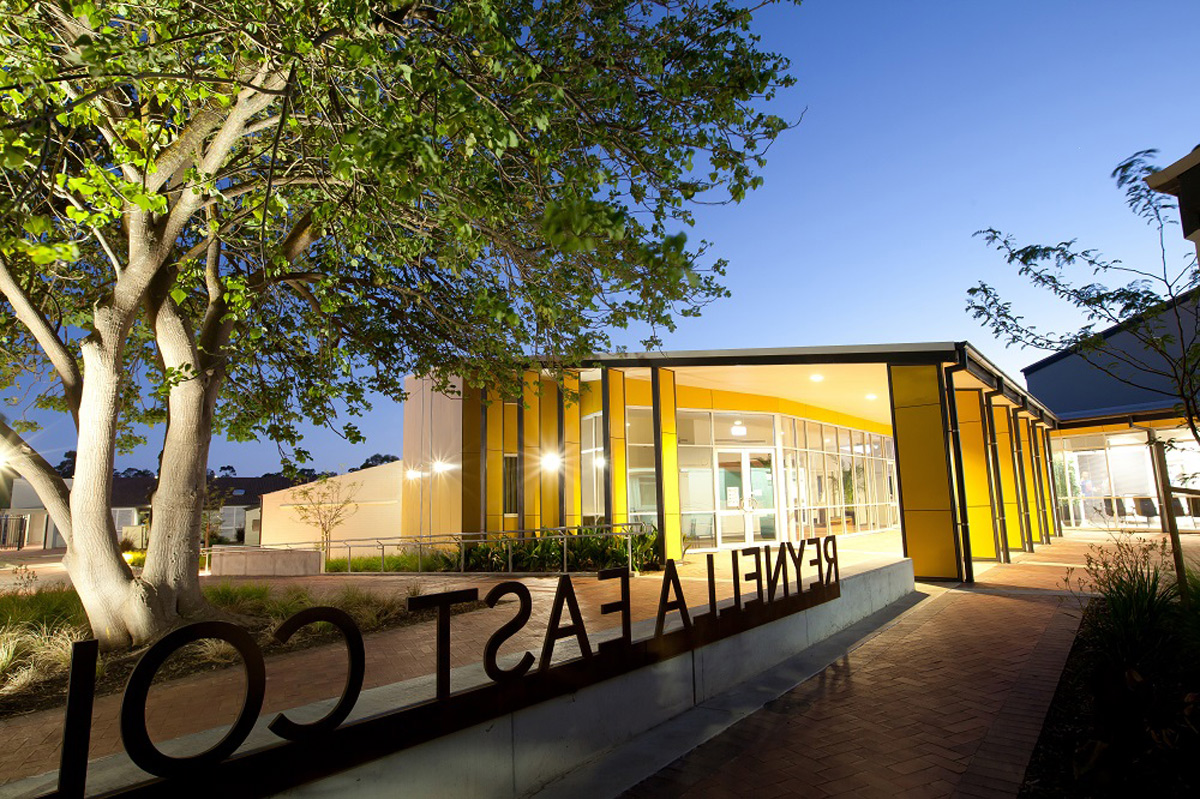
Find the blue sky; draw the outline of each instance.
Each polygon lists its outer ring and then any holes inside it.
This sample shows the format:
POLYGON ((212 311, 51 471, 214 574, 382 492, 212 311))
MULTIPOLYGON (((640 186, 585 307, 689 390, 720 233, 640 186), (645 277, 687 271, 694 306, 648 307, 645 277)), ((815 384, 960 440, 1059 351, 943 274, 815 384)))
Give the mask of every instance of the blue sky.
MULTIPOLYGON (((1072 239, 1134 264, 1154 255, 1155 238, 1126 208, 1108 173, 1122 158, 1140 149, 1158 147, 1165 165, 1200 144, 1200 114, 1191 55, 1200 25, 1200 2, 1145 0, 1139 3, 1010 0, 1004 3, 813 0, 763 10, 756 26, 766 48, 787 54, 798 82, 774 104, 775 113, 804 121, 781 138, 770 152, 764 186, 739 205, 701 209, 689 238, 711 240, 713 255, 728 258, 731 298, 712 306, 700 320, 686 320, 665 340, 668 349, 819 345, 969 339, 1014 377, 1040 354, 1004 348, 964 312, 966 289, 982 278, 999 287, 1030 320, 1049 329, 1069 327, 1078 321, 1028 288, 972 233, 994 226, 1029 244, 1072 239)), ((320 468, 345 470, 375 451, 400 453, 401 409, 387 403, 360 422, 369 443, 352 447, 328 432, 315 431, 306 442, 320 468)), ((278 468, 275 446, 213 442, 211 465, 233 464, 243 476, 278 468)), ((152 467, 158 443, 118 463, 152 467)), ((70 440, 68 420, 39 436, 49 444, 70 440)), ((1172 242, 1181 256, 1191 250, 1175 229, 1172 242)))

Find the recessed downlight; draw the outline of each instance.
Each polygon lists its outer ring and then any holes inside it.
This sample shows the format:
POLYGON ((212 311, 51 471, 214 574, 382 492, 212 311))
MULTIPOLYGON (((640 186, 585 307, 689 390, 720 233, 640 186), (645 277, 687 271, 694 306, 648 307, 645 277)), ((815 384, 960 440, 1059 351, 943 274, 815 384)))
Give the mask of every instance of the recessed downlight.
POLYGON ((810 380, 814 382, 821 382, 826 378, 821 374, 815 373, 810 376, 810 380))
POLYGON ((877 395, 873 393, 869 393, 865 395, 865 399, 869 401, 873 401, 878 399, 877 395))

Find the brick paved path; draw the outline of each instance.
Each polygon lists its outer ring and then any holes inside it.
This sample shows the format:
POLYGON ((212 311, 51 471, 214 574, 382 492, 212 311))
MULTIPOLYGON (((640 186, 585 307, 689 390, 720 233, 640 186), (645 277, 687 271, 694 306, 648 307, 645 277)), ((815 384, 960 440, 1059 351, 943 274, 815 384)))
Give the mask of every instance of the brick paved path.
POLYGON ((1082 566, 1088 543, 1103 543, 1103 536, 1074 536, 1017 558, 1017 563, 981 569, 974 588, 921 587, 932 596, 820 673, 628 791, 626 797, 810 797, 1014 797, 1017 793, 1079 623, 1079 601, 1062 590, 1067 565, 1082 566))

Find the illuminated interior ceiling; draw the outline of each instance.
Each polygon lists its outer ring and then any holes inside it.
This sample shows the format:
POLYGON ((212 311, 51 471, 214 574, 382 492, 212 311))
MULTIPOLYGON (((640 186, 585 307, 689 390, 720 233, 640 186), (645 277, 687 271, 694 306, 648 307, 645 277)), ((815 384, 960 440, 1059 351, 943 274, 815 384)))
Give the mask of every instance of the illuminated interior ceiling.
MULTIPOLYGON (((863 364, 748 365, 744 366, 691 366, 674 368, 677 384, 781 398, 859 417, 884 425, 892 425, 887 370, 885 363, 863 364)), ((649 369, 632 368, 625 370, 628 378, 649 379, 649 369)))

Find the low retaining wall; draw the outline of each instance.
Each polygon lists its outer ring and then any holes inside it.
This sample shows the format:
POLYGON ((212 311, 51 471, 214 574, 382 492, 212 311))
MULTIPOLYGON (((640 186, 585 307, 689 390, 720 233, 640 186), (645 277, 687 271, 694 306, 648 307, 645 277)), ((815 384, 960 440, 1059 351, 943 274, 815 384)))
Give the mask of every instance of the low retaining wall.
MULTIPOLYGON (((357 797, 394 797, 400 785, 406 797, 519 797, 529 795, 595 757, 719 695, 913 592, 914 588, 912 561, 904 560, 840 577, 841 597, 647 667, 394 754, 331 777, 277 794, 286 797, 326 797, 352 792, 357 797)), ((635 626, 635 638, 648 633, 644 623, 635 626)))
POLYGON ((246 549, 232 547, 228 548, 214 548, 211 555, 209 572, 215 576, 302 576, 319 574, 321 570, 321 552, 314 550, 300 550, 246 549))

